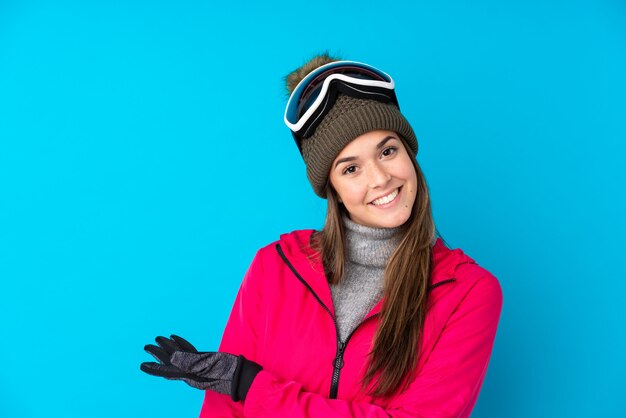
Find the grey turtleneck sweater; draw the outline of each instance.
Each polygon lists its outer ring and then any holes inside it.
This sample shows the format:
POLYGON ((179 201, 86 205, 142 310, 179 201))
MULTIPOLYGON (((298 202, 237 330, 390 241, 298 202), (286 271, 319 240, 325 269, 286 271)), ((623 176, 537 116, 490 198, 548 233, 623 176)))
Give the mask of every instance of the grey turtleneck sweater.
POLYGON ((346 263, 344 269, 344 276, 338 285, 330 285, 340 339, 344 342, 350 334, 364 318, 367 313, 376 305, 383 295, 383 287, 384 271, 389 258, 399 243, 400 239, 399 233, 400 227, 390 228, 375 228, 358 224, 350 220, 347 216, 343 215, 343 222, 346 238, 346 263))

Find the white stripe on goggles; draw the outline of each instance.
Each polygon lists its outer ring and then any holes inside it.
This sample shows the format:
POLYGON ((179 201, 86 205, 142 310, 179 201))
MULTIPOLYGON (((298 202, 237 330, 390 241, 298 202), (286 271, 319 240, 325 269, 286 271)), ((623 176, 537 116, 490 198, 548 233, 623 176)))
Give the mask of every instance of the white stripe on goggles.
POLYGON ((285 110, 284 121, 292 132, 300 149, 300 140, 312 136, 317 126, 332 107, 339 93, 358 98, 375 100, 383 102, 391 102, 398 106, 397 100, 394 90, 394 81, 389 75, 369 65, 353 61, 337 61, 322 66, 310 73, 299 83, 291 94, 285 110))

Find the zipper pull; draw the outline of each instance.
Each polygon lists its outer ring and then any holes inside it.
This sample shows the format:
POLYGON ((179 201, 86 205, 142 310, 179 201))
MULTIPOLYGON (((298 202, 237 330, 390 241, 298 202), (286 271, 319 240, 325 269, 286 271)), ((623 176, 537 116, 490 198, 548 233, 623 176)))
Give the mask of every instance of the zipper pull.
POLYGON ((343 342, 339 341, 338 344, 338 348, 337 355, 334 361, 334 367, 337 371, 338 370, 342 368, 344 364, 343 359, 343 354, 346 344, 343 342))

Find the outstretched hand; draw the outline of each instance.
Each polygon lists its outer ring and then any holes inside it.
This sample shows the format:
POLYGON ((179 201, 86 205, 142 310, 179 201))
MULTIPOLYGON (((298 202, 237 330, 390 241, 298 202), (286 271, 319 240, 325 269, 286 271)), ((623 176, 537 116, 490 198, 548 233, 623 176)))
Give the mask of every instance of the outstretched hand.
POLYGON ((149 374, 172 380, 182 380, 194 388, 213 391, 230 396, 234 401, 243 400, 255 376, 262 369, 259 365, 240 356, 219 352, 200 352, 190 343, 181 337, 172 334, 170 338, 159 336, 155 339, 158 346, 151 344, 145 346, 144 350, 153 356, 158 362, 145 362, 140 365, 141 370, 149 374))

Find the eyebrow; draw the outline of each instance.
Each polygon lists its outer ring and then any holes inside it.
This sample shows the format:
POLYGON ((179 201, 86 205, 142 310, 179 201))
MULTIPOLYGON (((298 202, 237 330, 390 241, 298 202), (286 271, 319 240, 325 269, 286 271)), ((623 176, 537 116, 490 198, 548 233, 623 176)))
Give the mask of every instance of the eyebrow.
MULTIPOLYGON (((389 140, 394 139, 398 139, 394 136, 390 135, 388 135, 377 144, 376 149, 379 149, 383 147, 389 140)), ((336 168, 341 163, 353 161, 357 159, 357 157, 353 156, 349 156, 351 157, 345 157, 338 160, 335 164, 334 168, 336 168)))

